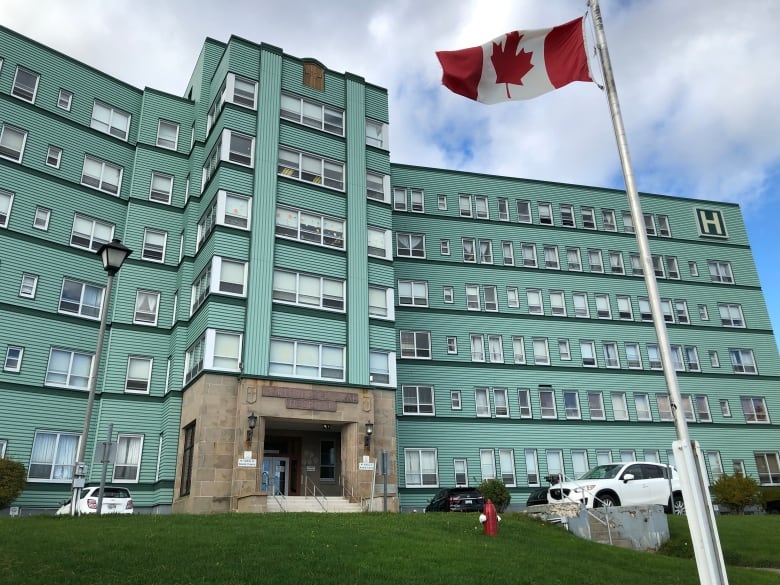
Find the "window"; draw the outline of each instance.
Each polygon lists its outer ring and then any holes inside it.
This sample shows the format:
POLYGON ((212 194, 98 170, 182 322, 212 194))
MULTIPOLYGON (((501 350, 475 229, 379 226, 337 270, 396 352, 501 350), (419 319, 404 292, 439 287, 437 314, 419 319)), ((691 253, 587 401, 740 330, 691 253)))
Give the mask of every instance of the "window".
POLYGON ((641 321, 652 321, 652 313, 648 297, 638 297, 638 302, 640 314, 641 321))
POLYGON ((117 439, 116 452, 116 457, 113 469, 113 481, 118 483, 123 482, 137 482, 139 479, 139 473, 143 442, 143 436, 139 435, 124 435, 120 434, 117 439))
POLYGON ((4 363, 3 370, 7 372, 19 372, 21 368, 21 364, 24 352, 24 348, 16 346, 12 346, 8 345, 4 363))
POLYGON ((765 398, 755 397, 741 397, 741 403, 746 422, 751 423, 768 423, 770 422, 766 406, 765 398))
POLYGON ((602 225, 604 230, 613 232, 617 231, 615 211, 610 209, 602 209, 602 225))
MULTIPOLYGON (((199 250, 204 241, 210 236, 217 224, 238 229, 249 229, 249 220, 251 213, 251 198, 219 189, 217 196, 207 208, 198 222, 197 241, 196 250, 199 250)), ((326 226, 333 232, 326 234, 328 241, 343 239, 343 234, 335 222, 326 226)), ((279 213, 284 211, 277 208, 277 223, 279 220, 279 213)), ((277 227, 277 233, 281 229, 277 227)))
POLYGON ((526 475, 527 482, 529 486, 540 486, 540 479, 538 467, 537 453, 536 449, 525 449, 526 475))
POLYGON ((543 315, 544 311, 542 297, 540 289, 528 289, 527 291, 528 313, 531 314, 543 315))
POLYGON ((465 290, 466 299, 467 303, 467 310, 473 311, 477 311, 481 310, 479 290, 479 285, 466 285, 465 290))
POLYGON ((687 303, 685 300, 677 299, 674 303, 678 323, 683 324, 690 324, 690 319, 688 311, 687 303))
POLYGON ((777 452, 758 452, 754 454, 756 466, 759 476, 759 482, 762 484, 780 484, 780 454, 777 452))
POLYGON ((146 228, 144 232, 142 255, 142 259, 158 262, 164 262, 164 258, 167 238, 167 232, 154 230, 146 228))
POLYGON ((662 362, 660 353, 659 348, 657 344, 647 344, 648 359, 649 363, 650 369, 654 369, 658 370, 662 369, 662 362))
POLYGON ((417 306, 428 307, 428 285, 427 281, 414 281, 398 280, 398 296, 400 305, 417 306))
POLYGON ((380 148, 385 150, 389 150, 388 124, 374 120, 366 119, 366 145, 380 148))
POLYGON ((543 225, 554 225, 552 211, 552 204, 545 202, 539 202, 537 205, 537 209, 539 217, 539 223, 543 225))
POLYGON ((597 449, 596 452, 597 461, 597 465, 604 465, 612 463, 612 454, 611 450, 605 450, 597 449))
POLYGON ((49 222, 51 214, 51 210, 46 208, 41 207, 37 207, 35 211, 33 227, 44 231, 48 230, 49 222))
POLYGON ((625 349, 628 369, 642 369, 642 362, 639 343, 633 342, 625 342, 625 349))
POLYGON ((393 209, 400 211, 405 211, 408 209, 407 200, 407 190, 403 188, 396 187, 393 191, 393 209))
POLYGON ((521 252, 523 260, 523 267, 537 267, 536 247, 534 244, 526 243, 521 243, 521 252))
POLYGON ((695 397, 696 409, 698 413, 699 417, 699 422, 712 422, 712 417, 710 411, 707 395, 697 395, 695 397))
POLYGON ((156 142, 156 146, 173 150, 177 150, 179 129, 179 124, 166 120, 160 119, 158 123, 158 128, 156 142))
POLYGON ((344 113, 341 109, 303 98, 283 93, 281 97, 281 117, 291 121, 328 132, 343 137, 344 129, 344 113))
POLYGON ((46 165, 56 168, 60 167, 62 152, 63 152, 61 148, 55 146, 49 145, 48 147, 46 159, 46 165))
POLYGON ((717 351, 713 350, 709 350, 708 353, 710 360, 711 366, 714 368, 718 368, 720 367, 719 358, 717 351))
POLYGON ((394 319, 393 292, 392 288, 382 287, 377 287, 369 286, 369 316, 373 318, 378 318, 391 320, 394 319))
POLYGON ((438 194, 437 197, 437 209, 446 211, 448 207, 447 204, 447 196, 443 194, 438 194))
POLYGON ((502 250, 503 264, 509 266, 513 266, 515 262, 514 261, 513 243, 510 241, 502 241, 502 250))
POLYGON ((671 237, 671 231, 670 227, 669 218, 667 215, 657 215, 658 228, 658 232, 661 237, 671 237))
POLYGON ((507 286, 507 306, 510 308, 518 308, 520 303, 519 302, 519 292, 517 287, 507 286))
POLYGON ((668 323, 674 323, 674 312, 672 306, 672 301, 669 299, 661 299, 660 303, 664 320, 668 323))
POLYGON ((446 340, 447 346, 447 354, 457 354, 457 336, 447 336, 446 340))
POLYGON ((561 204, 560 207, 561 225, 564 227, 576 227, 573 206, 569 204, 561 204))
POLYGON ((708 451, 706 454, 708 464, 711 476, 711 483, 718 481, 723 476, 724 472, 719 451, 708 451))
POLYGON ((563 291, 550 291, 549 294, 551 314, 555 316, 566 316, 566 309, 563 291))
POLYGON ((573 304, 575 309, 575 317, 585 318, 589 317, 589 310, 587 298, 587 293, 581 292, 574 292, 572 295, 573 304))
POLYGON ((730 262, 722 261, 709 261, 708 264, 711 280, 713 282, 728 284, 735 284, 730 262))
POLYGON ((640 421, 648 421, 652 420, 652 415, 650 409, 648 394, 642 393, 635 393, 634 396, 635 406, 637 414, 637 419, 640 421))
POLYGON ((665 270, 663 262, 663 258, 659 255, 652 255, 651 258, 655 276, 658 278, 666 278, 665 270))
POLYGON ((8 159, 17 162, 21 162, 26 141, 27 135, 27 131, 5 124, 4 123, 0 129, 0 157, 8 159))
POLYGON ((58 312, 74 314, 78 316, 94 319, 100 318, 104 292, 104 287, 92 285, 78 281, 64 278, 60 296, 58 312))
POLYGON ((190 492, 193 467, 193 460, 195 441, 195 421, 183 428, 183 438, 182 442, 183 446, 182 457, 181 481, 180 494, 182 496, 188 495, 190 492))
POLYGON ((493 264, 492 240, 488 240, 480 239, 478 243, 479 243, 479 263, 484 264, 493 264))
POLYGON ((673 279, 680 279, 680 272, 678 262, 676 257, 672 256, 666 256, 665 259, 668 278, 673 279))
POLYGON ((19 296, 29 298, 35 298, 36 291, 37 289, 38 277, 39 276, 25 273, 22 276, 19 293, 19 296))
POLYGON ((454 287, 450 286, 443 286, 443 303, 450 304, 454 303, 454 287))
POLYGON ((335 441, 329 440, 320 441, 320 465, 319 478, 323 481, 335 481, 336 475, 336 470, 335 441))
POLYGON ((516 480, 514 456, 514 449, 499 449, 499 461, 501 477, 502 482, 508 487, 516 487, 516 480))
POLYGON ((699 316, 702 321, 706 321, 709 320, 708 311, 707 306, 704 304, 699 304, 698 306, 699 316))
POLYGON ((128 361, 125 386, 125 391, 135 393, 149 393, 153 358, 145 357, 129 356, 128 361))
POLYGON ((424 194, 423 190, 419 189, 411 189, 409 190, 411 206, 411 211, 417 213, 424 213, 424 194))
POLYGON ((644 276, 644 268, 639 254, 635 253, 629 253, 629 257, 633 276, 644 276))
POLYGON ((618 315, 621 320, 633 320, 633 310, 630 296, 624 295, 617 295, 616 300, 618 311, 618 315))
POLYGON ((518 217, 518 222, 523 223, 532 223, 532 218, 531 214, 530 201, 524 200, 516 200, 516 206, 518 217))
POLYGON ((397 233, 396 238, 396 256, 401 257, 409 257, 426 258, 425 241, 425 234, 397 233))
POLYGON ((59 92, 57 102, 57 107, 66 111, 70 111, 72 103, 73 93, 69 91, 64 89, 60 89, 59 92))
POLYGON ((389 175, 377 173, 371 171, 367 171, 366 176, 367 198, 385 203, 390 203, 390 179, 389 175))
POLYGON ((14 96, 25 101, 34 103, 40 78, 40 75, 22 67, 18 66, 16 72, 11 93, 14 96))
POLYGON ((434 398, 434 391, 432 386, 410 386, 404 385, 402 387, 403 413, 410 415, 435 415, 434 398))
POLYGON ((602 346, 605 364, 606 368, 619 368, 620 364, 617 349, 617 342, 603 342, 602 346))
POLYGON ((694 261, 689 261, 688 263, 690 275, 692 277, 698 277, 699 275, 698 266, 696 262, 694 261))
POLYGON ((611 400, 614 420, 629 420, 629 416, 625 392, 611 392, 611 400))
POLYGON ((568 419, 580 419, 581 417, 579 400, 579 396, 577 391, 564 390, 563 392, 565 412, 565 417, 568 419))
POLYGON ((485 285, 483 289, 485 300, 485 310, 487 311, 494 312, 498 311, 497 288, 492 285, 485 285))
POLYGON ((562 451, 558 449, 551 449, 546 451, 547 465, 548 476, 558 476, 563 478, 564 472, 562 451))
POLYGON ((524 338, 521 336, 513 336, 512 340, 513 346, 514 364, 525 364, 526 362, 524 343, 524 338))
POLYGON ((462 217, 472 217, 472 209, 471 196, 460 194, 459 197, 459 215, 462 217))
POLYGON ((725 327, 745 328, 745 323, 742 311, 741 305, 734 303, 719 303, 718 306, 721 320, 721 324, 725 327))
MULTIPOLYGON (((301 210, 284 207, 277 207, 275 232, 276 236, 297 240, 316 245, 339 249, 344 249, 344 241, 345 221, 301 210)), ((389 258, 389 234, 387 230, 368 227, 368 255, 375 255, 385 258, 389 258)))
POLYGON ((573 470, 573 474, 575 479, 581 476, 589 470, 587 450, 583 449, 571 449, 571 455, 573 470))
POLYGON ((468 487, 468 482, 467 459, 454 459, 453 463, 455 475, 455 483, 456 487, 468 487))
POLYGON ((173 176, 155 172, 153 172, 151 178, 149 200, 160 202, 166 204, 170 204, 173 190, 173 176))
POLYGON ((395 385, 395 353, 383 351, 370 351, 369 356, 369 380, 371 384, 395 385))
POLYGON ((661 421, 669 421, 673 420, 670 398, 668 394, 657 394, 656 397, 659 414, 661 421))
POLYGON ((490 362, 493 363, 504 363, 504 358, 502 342, 502 337, 499 335, 488 335, 488 346, 490 362))
POLYGON ((611 309, 608 294, 602 294, 596 293, 594 296, 596 304, 597 312, 597 317, 600 319, 611 319, 611 309))
POLYGON ((621 449, 619 453, 620 453, 620 462, 627 463, 631 462, 636 461, 636 452, 632 449, 621 449))
POLYGON ((36 431, 31 454, 27 477, 28 481, 46 481, 63 483, 72 481, 79 442, 80 434, 51 431, 36 431))
POLYGON ((440 240, 440 254, 443 256, 449 256, 451 253, 450 249, 451 249, 450 243, 450 239, 444 239, 440 240))
POLYGON ((94 104, 91 122, 91 127, 99 131, 116 137, 127 142, 130 125, 131 117, 130 114, 112 106, 96 100, 94 104))
POLYGON ((644 449, 644 461, 654 463, 660 463, 660 454, 659 450, 655 449, 644 449))
POLYGON ((643 213, 643 219, 647 235, 650 236, 656 236, 656 229, 654 219, 652 213, 643 213))
POLYGON ((14 193, 0 189, 0 227, 6 228, 8 226, 10 213, 12 204, 13 203, 14 193))
POLYGON ((746 477, 746 473, 744 460, 737 459, 732 460, 733 470, 733 475, 741 475, 742 477, 746 477))
POLYGON ((533 338, 534 363, 537 365, 550 365, 549 351, 547 338, 533 338))
POLYGON ((431 352, 430 331, 419 331, 401 330, 400 334, 401 358, 424 359, 431 359, 431 352))
POLYGON ((510 218, 509 213, 509 207, 508 198, 497 198, 498 216, 499 221, 509 221, 510 218))
POLYGON ((560 266, 557 246, 552 245, 550 246, 544 246, 545 268, 558 270, 560 266))
POLYGON ((720 399, 719 404, 722 416, 729 418, 731 417, 730 402, 726 399, 720 399))
POLYGON ((451 408, 453 410, 461 410, 462 406, 461 391, 459 390, 454 390, 450 392, 451 408))
POLYGON ((490 405, 487 388, 475 388, 475 401, 476 417, 491 417, 490 405))
POLYGON ((530 400, 530 390, 526 388, 518 388, 518 394, 519 412, 521 418, 532 418, 532 412, 530 400))
POLYGON ((610 269, 612 274, 617 274, 621 275, 625 274, 625 270, 623 256, 622 252, 616 251, 610 251, 609 254, 610 269))
POLYGON ((51 348, 45 379, 45 385, 80 390, 87 390, 91 369, 93 354, 80 352, 73 350, 51 348))
POLYGON ((588 251, 588 255, 590 267, 590 271, 596 273, 603 273, 604 271, 603 259, 601 250, 590 249, 588 251))
POLYGON ((341 346, 291 340, 271 339, 271 345, 269 374, 276 375, 342 381, 344 380, 345 348, 341 346))
POLYGON ((701 370, 698 353, 696 346, 685 346, 684 349, 685 357, 688 364, 688 370, 692 372, 697 372, 701 370))
POLYGON ((571 355, 570 344, 568 339, 558 339, 559 357, 560 361, 571 361, 571 355))
POLYGON ((507 388, 493 388, 495 415, 497 417, 509 417, 509 410, 507 388))
POLYGON ((404 449, 405 471, 405 483, 406 487, 438 487, 438 474, 437 449, 404 449))
POLYGON ((567 260, 567 264, 568 270, 573 271, 582 271, 582 264, 580 250, 579 248, 566 247, 567 260))
POLYGON ((485 362, 484 339, 483 335, 479 334, 471 334, 470 338, 471 354, 471 360, 475 362, 485 362))
POLYGON ((752 350, 744 349, 729 349, 729 352, 734 372, 744 374, 757 374, 757 371, 752 350))
POLYGON ((581 213, 583 225, 584 228, 587 229, 595 230, 597 226, 596 227, 595 213, 594 209, 590 207, 581 207, 581 213))
MULTIPOLYGON (((254 164, 254 137, 241 134, 226 129, 223 130, 209 154, 202 169, 202 175, 201 190, 207 184, 216 172, 221 161, 227 161, 253 168, 254 164)), ((301 153, 279 148, 278 173, 298 179, 300 179, 301 153)), ((308 168, 321 170, 323 160, 317 159, 310 164, 306 160, 304 165, 308 168)), ((304 180, 315 181, 314 176, 307 175, 304 180)))
MULTIPOLYGON (((4 458, 5 456, 7 445, 7 440, 4 439, 0 439, 0 458, 4 458)), ((0 60, 0 67, 2 64, 2 60, 0 60)))
POLYGON ((120 192, 123 171, 122 167, 99 159, 90 155, 86 155, 85 157, 81 180, 81 184, 85 185, 110 194, 118 196, 120 192))
POLYGON ((480 449, 480 461, 482 481, 488 480, 496 478, 496 471, 494 449, 480 449))
POLYGON ((591 340, 580 340, 580 348, 583 367, 597 367, 596 355, 595 354, 595 342, 591 340))
POLYGON ((137 290, 133 323, 156 326, 159 306, 160 292, 137 290))
POLYGON ((541 417, 544 418, 557 418, 557 414, 554 391, 548 386, 539 386, 539 397, 541 417))
POLYGON ((88 217, 76 214, 74 220, 71 235, 70 245, 76 247, 96 251, 104 244, 108 243, 113 239, 114 231, 114 225, 89 218, 88 217))
POLYGON ((622 215, 622 219, 624 228, 623 229, 624 233, 634 233, 634 228, 633 219, 631 213, 627 211, 623 211, 621 215, 622 215))

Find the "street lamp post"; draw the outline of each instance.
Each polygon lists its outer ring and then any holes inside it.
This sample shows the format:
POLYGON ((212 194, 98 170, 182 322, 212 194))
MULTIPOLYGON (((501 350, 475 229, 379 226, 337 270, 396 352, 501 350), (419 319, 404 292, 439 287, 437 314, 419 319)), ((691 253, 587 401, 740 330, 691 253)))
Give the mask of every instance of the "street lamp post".
POLYGON ((76 459, 73 484, 73 491, 71 499, 71 515, 75 515, 84 481, 86 475, 85 454, 95 395, 98 370, 101 359, 114 275, 118 272, 125 259, 133 252, 116 239, 109 243, 103 244, 95 253, 101 257, 104 269, 108 275, 101 316, 95 355, 91 365, 88 386, 88 396, 83 429, 76 459))

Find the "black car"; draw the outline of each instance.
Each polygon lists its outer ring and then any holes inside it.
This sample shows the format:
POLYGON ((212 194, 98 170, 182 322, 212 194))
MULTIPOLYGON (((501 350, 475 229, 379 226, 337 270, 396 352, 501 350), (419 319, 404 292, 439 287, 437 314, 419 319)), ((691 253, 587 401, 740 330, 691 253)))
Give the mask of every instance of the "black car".
POLYGON ((548 487, 541 487, 532 491, 529 496, 526 502, 526 506, 542 505, 546 505, 548 502, 548 487))
POLYGON ((482 512, 484 505, 484 498, 477 489, 461 487, 459 488, 443 488, 438 491, 427 506, 424 512, 482 512))

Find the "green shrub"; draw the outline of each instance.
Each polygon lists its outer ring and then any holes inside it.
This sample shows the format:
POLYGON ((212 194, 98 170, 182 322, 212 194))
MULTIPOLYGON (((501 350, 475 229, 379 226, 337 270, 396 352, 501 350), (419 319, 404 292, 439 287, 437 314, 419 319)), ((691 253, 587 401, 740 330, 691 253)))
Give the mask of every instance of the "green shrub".
POLYGON ((494 505, 498 513, 505 511, 511 500, 511 495, 503 482, 497 479, 492 479, 488 480, 484 480, 480 485, 478 489, 482 495, 486 503, 489 498, 494 505))
POLYGON ((24 488, 26 472, 24 465, 21 463, 10 459, 0 458, 0 509, 7 507, 20 495, 24 488))
POLYGON ((753 478, 743 476, 740 474, 732 475, 724 474, 711 486, 710 490, 715 503, 721 505, 725 505, 732 509, 736 514, 743 514, 746 507, 753 505, 760 505, 762 502, 762 497, 759 485, 753 478))

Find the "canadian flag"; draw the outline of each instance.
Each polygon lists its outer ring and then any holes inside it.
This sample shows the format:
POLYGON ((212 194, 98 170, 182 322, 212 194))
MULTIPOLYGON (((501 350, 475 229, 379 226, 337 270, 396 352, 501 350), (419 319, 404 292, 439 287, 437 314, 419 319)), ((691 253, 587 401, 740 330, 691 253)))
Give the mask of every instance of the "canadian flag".
POLYGON ((442 84, 453 92, 486 104, 533 98, 576 81, 593 81, 589 71, 584 41, 584 16, 559 26, 540 30, 513 31, 477 47, 453 51, 440 51, 436 53, 443 70, 442 84))

